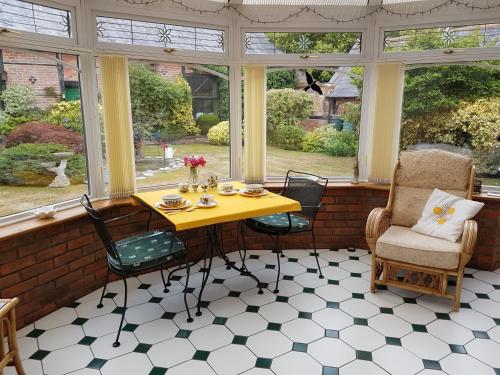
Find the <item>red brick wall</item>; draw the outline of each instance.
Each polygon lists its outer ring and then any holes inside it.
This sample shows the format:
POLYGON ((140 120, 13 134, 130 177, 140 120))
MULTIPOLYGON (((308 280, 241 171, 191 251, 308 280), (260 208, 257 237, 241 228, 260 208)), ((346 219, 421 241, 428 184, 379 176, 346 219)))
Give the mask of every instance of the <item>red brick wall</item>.
MULTIPOLYGON (((23 234, 0 242, 0 298, 19 296, 21 302, 18 308, 18 326, 22 327, 94 290, 102 287, 106 270, 105 251, 91 225, 86 217, 78 217, 73 220, 23 234)), ((364 238, 364 229, 367 216, 374 207, 385 206, 389 192, 382 190, 371 190, 360 186, 348 188, 329 188, 323 200, 323 206, 317 217, 316 230, 318 248, 334 248, 351 246, 361 248, 367 248, 364 238)), ((479 232, 478 243, 474 257, 469 265, 485 269, 494 269, 500 267, 500 202, 487 201, 485 206, 478 216, 479 232)), ((126 206, 106 210, 104 215, 112 217, 136 211, 143 211, 122 222, 115 222, 111 229, 114 238, 118 239, 142 231, 149 214, 140 207, 126 206)), ((192 257, 196 257, 204 250, 205 230, 179 232, 179 236, 186 244, 192 257)), ((290 249, 311 248, 312 244, 310 234, 296 234, 283 237, 282 246, 290 249)), ((269 238, 246 230, 247 247, 253 249, 268 249, 272 246, 269 238)), ((237 223, 229 223, 224 226, 224 245, 226 252, 237 249, 236 239, 237 223)), ((158 217, 153 220, 153 227, 165 227, 167 223, 164 218, 158 217)))

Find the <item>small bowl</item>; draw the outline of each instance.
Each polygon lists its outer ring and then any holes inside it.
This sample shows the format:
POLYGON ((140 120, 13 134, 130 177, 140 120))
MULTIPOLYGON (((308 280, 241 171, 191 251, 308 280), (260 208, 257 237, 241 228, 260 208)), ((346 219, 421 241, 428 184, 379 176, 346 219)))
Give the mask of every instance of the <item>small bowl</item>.
POLYGON ((57 209, 53 206, 45 206, 35 209, 33 212, 36 217, 42 219, 49 219, 53 217, 57 211, 57 209))
POLYGON ((179 183, 178 186, 178 191, 181 193, 188 193, 189 191, 189 184, 187 183, 179 183))
POLYGON ((181 204, 183 200, 183 199, 182 195, 178 194, 167 194, 162 197, 162 199, 165 205, 170 206, 176 206, 181 204))
POLYGON ((224 183, 220 185, 220 187, 222 191, 227 193, 228 192, 232 192, 234 189, 234 187, 232 183, 224 183))
POLYGON ((262 184, 247 184, 246 186, 246 190, 250 193, 262 193, 264 190, 264 188, 262 184))

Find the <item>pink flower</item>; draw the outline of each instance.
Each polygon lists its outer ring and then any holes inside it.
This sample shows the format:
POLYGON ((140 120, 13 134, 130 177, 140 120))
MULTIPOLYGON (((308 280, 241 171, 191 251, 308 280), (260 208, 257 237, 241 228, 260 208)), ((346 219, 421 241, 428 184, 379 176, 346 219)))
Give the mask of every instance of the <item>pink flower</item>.
POLYGON ((188 167, 196 168, 200 166, 204 167, 206 165, 206 161, 203 156, 194 156, 196 155, 189 156, 185 155, 183 159, 184 160, 184 164, 187 168, 188 167))

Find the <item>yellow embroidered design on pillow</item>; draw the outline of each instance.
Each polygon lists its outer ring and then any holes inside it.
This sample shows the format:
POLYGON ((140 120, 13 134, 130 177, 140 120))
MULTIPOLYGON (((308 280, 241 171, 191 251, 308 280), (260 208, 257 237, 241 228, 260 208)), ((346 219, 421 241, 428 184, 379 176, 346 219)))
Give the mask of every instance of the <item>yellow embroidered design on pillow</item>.
POLYGON ((454 207, 449 207, 446 204, 442 206, 444 207, 437 206, 433 208, 433 212, 435 216, 433 219, 434 220, 440 225, 445 224, 450 217, 451 216, 455 214, 456 210, 454 207))

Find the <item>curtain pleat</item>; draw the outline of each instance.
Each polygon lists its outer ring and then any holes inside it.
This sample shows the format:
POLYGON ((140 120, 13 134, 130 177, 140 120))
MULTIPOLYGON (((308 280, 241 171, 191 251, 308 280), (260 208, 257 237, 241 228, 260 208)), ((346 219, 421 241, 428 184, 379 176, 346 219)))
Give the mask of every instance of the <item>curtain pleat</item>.
POLYGON ((244 69, 244 147, 245 181, 248 183, 263 183, 265 178, 266 166, 265 167, 266 151, 266 70, 264 66, 246 66, 244 69))
POLYGON ((102 95, 107 161, 109 173, 109 192, 111 198, 128 197, 136 191, 136 179, 133 136, 128 70, 128 61, 126 57, 118 56, 102 56, 99 58, 102 78, 102 95))

